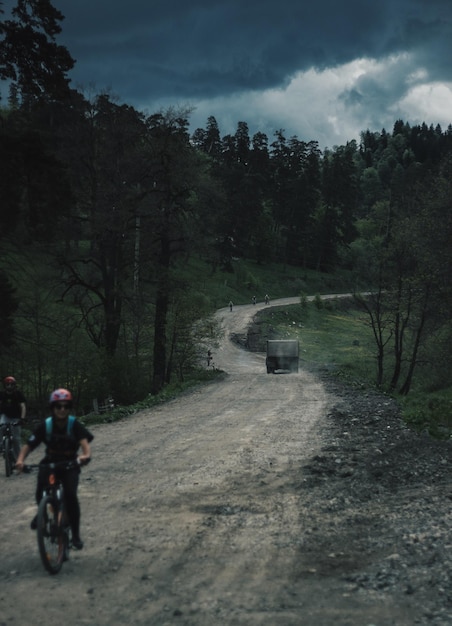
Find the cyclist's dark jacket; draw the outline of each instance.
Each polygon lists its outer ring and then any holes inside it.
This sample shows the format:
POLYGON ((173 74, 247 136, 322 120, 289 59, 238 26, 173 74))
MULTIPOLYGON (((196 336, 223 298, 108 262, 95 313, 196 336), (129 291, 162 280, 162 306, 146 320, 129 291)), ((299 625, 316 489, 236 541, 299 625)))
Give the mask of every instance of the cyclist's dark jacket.
POLYGON ((21 416, 21 403, 25 403, 25 398, 21 391, 16 389, 12 393, 8 393, 5 391, 0 391, 0 413, 5 415, 11 419, 19 419, 21 416))
POLYGON ((35 430, 26 443, 30 446, 32 451, 42 443, 46 443, 46 453, 43 462, 46 463, 76 459, 80 440, 87 439, 90 443, 94 438, 90 431, 80 422, 75 419, 72 426, 71 433, 67 433, 67 423, 65 420, 63 429, 58 429, 58 423, 56 419, 52 417, 53 421, 52 433, 48 442, 47 439, 46 424, 44 420, 35 430))

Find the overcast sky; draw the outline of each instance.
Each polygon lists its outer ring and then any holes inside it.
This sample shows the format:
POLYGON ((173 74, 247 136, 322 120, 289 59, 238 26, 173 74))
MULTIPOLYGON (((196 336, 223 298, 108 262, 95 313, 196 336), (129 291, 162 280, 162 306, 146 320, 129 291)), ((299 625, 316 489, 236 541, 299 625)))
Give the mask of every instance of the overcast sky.
POLYGON ((94 86, 94 92, 110 89, 123 102, 151 114, 169 106, 192 106, 191 128, 204 127, 210 114, 216 118, 222 135, 235 132, 239 121, 247 122, 252 136, 257 131, 265 132, 272 142, 275 130, 284 129, 287 137, 294 135, 303 141, 316 140, 321 148, 342 144, 359 136, 361 130, 392 131, 395 120, 402 119, 410 123, 441 124, 444 131, 452 121, 452 0, 267 0, 53 0, 52 4, 65 15, 58 42, 66 46, 77 63, 70 75, 75 88, 94 86))

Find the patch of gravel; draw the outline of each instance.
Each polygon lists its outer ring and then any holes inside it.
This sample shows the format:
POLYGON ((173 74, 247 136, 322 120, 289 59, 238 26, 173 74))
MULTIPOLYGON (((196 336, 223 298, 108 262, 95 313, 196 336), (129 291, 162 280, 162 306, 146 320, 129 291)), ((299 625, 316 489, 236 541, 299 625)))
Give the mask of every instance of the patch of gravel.
POLYGON ((427 435, 414 433, 402 421, 397 403, 391 398, 373 391, 356 390, 340 383, 328 374, 316 372, 339 400, 329 414, 328 444, 303 467, 301 484, 306 502, 306 530, 300 567, 314 576, 327 576, 338 572, 348 584, 350 594, 373 594, 410 596, 422 609, 415 624, 452 625, 452 540, 450 533, 452 518, 452 446, 450 441, 436 441, 427 435))

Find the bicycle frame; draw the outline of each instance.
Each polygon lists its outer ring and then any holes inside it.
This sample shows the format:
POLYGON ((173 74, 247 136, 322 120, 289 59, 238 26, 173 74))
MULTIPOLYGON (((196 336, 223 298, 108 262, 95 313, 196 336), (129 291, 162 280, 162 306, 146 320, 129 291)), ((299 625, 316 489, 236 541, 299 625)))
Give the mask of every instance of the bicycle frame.
POLYGON ((64 489, 61 478, 57 474, 58 468, 65 469, 70 469, 79 465, 76 461, 53 463, 38 466, 40 471, 48 470, 46 482, 38 509, 38 518, 37 537, 40 556, 45 569, 53 575, 59 572, 65 560, 68 560, 71 546, 71 531, 66 511, 64 497, 64 489))
POLYGON ((40 557, 45 569, 51 574, 57 574, 65 561, 69 559, 69 551, 72 546, 72 535, 70 521, 67 515, 64 497, 64 488, 61 478, 58 474, 58 469, 68 470, 85 465, 90 461, 82 462, 78 459, 70 461, 25 465, 23 471, 28 472, 33 469, 41 471, 47 471, 43 492, 38 506, 37 523, 37 538, 40 557))

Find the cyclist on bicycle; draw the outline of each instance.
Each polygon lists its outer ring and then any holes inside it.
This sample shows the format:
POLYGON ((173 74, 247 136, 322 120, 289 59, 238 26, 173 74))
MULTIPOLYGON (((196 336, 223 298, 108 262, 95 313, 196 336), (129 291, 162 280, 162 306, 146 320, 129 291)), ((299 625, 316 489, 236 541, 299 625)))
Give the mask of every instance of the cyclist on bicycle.
MULTIPOLYGON (((40 502, 47 477, 46 464, 77 460, 82 465, 88 463, 91 457, 90 443, 94 437, 87 428, 73 416, 69 415, 73 402, 72 393, 66 389, 60 388, 53 391, 50 395, 50 401, 51 417, 41 423, 35 430, 21 450, 16 465, 18 471, 23 471, 25 458, 42 443, 46 443, 46 451, 45 456, 40 463, 41 467, 38 476, 36 492, 36 502, 40 502), (82 454, 76 455, 80 447, 82 454)), ((72 546, 79 550, 83 548, 83 543, 80 537, 80 507, 77 495, 80 467, 76 466, 70 469, 56 468, 63 482, 66 506, 72 530, 72 546)), ((37 515, 31 521, 31 527, 34 531, 37 527, 37 515)))
POLYGON ((26 401, 22 392, 17 387, 16 379, 12 376, 8 376, 3 379, 4 390, 0 392, 0 424, 11 423, 15 423, 19 422, 19 424, 12 426, 13 442, 13 450, 15 458, 17 459, 21 446, 21 431, 20 422, 25 421, 26 409, 26 401))

